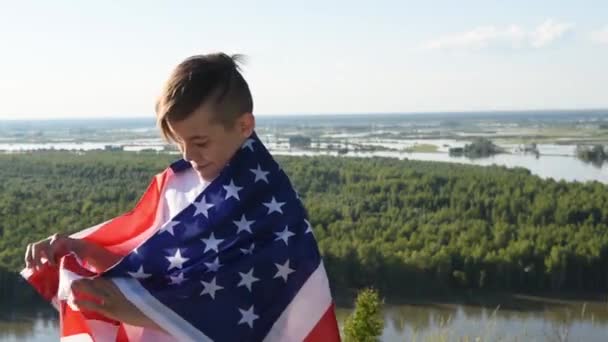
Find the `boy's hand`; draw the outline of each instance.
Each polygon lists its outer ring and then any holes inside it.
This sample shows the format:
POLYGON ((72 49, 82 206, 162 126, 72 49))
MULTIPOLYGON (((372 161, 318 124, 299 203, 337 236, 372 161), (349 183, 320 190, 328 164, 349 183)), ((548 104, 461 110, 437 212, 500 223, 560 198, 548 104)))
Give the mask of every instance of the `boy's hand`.
POLYGON ((26 267, 38 269, 42 266, 42 259, 44 258, 48 260, 49 265, 55 266, 61 257, 71 252, 75 253, 81 260, 84 260, 98 271, 105 270, 117 262, 121 259, 120 255, 114 254, 104 248, 83 239, 75 239, 65 235, 60 234, 56 234, 48 238, 28 245, 25 256, 26 267))
POLYGON ((34 243, 28 244, 25 255, 25 259, 26 267, 38 269, 43 265, 42 258, 47 259, 50 265, 55 265, 58 259, 74 249, 75 240, 67 236, 60 234, 55 234, 47 238, 34 243))
POLYGON ((75 293, 80 295, 81 299, 75 299, 74 304, 81 309, 96 312, 109 318, 133 325, 143 327, 148 327, 163 331, 157 324, 145 315, 125 297, 113 282, 107 279, 101 278, 89 279, 84 278, 72 282, 72 289, 75 293))

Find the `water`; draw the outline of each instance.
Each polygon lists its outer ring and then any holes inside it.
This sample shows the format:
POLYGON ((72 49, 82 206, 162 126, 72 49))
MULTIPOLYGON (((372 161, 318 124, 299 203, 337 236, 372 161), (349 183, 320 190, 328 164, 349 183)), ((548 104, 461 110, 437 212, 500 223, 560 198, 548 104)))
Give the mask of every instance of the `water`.
MULTIPOLYGON (((438 303, 419 305, 411 305, 387 306, 383 312, 384 328, 381 339, 383 341, 455 341, 474 341, 478 338, 483 341, 608 341, 608 303, 594 303, 556 304, 537 302, 536 308, 511 307, 507 308, 438 303)), ((339 320, 343 321, 350 310, 338 309, 339 320)))
MULTIPOLYGON (((452 157, 447 152, 448 147, 463 146, 468 142, 445 139, 432 139, 392 140, 388 139, 376 140, 362 140, 367 144, 387 147, 400 150, 420 144, 433 144, 439 147, 438 153, 410 153, 399 151, 353 152, 346 153, 345 157, 371 157, 375 156, 405 159, 461 163, 485 166, 494 164, 509 167, 522 167, 543 178, 551 178, 556 180, 575 181, 597 181, 608 184, 608 163, 599 166, 584 162, 573 156, 575 146, 569 145, 542 144, 537 146, 541 153, 540 158, 530 154, 513 153, 496 155, 486 158, 471 159, 464 157, 452 157)), ((134 141, 100 142, 90 142, 20 143, 0 143, 0 149, 11 153, 26 150, 54 149, 77 150, 85 151, 90 150, 103 149, 107 145, 122 145, 126 151, 140 151, 146 149, 161 151, 165 146, 157 139, 139 139, 134 141)), ((308 151, 289 148, 286 141, 262 137, 270 151, 276 155, 338 155, 336 151, 308 151)), ((514 152, 518 145, 503 145, 507 150, 514 152)), ((356 143, 358 139, 352 139, 350 143, 356 143)))
MULTIPOLYGON (((505 166, 510 168, 519 167, 528 169, 532 174, 537 175, 543 178, 551 178, 555 180, 576 181, 582 182, 591 181, 597 181, 608 184, 608 163, 598 166, 584 162, 572 156, 558 155, 551 155, 541 156, 538 158, 533 155, 517 154, 501 154, 486 158, 472 159, 464 157, 452 157, 445 153, 408 153, 392 151, 384 151, 382 152, 353 152, 346 155, 352 157, 367 157, 378 156, 405 159, 445 162, 452 162, 484 166, 495 165, 505 166)), ((323 153, 317 152, 292 150, 290 151, 276 151, 275 154, 280 155, 316 155, 320 154, 337 156, 337 152, 325 152, 323 153)))
MULTIPOLYGON (((483 341, 565 341, 608 341, 608 302, 580 302, 552 301, 520 298, 508 301, 503 307, 475 306, 458 304, 430 303, 415 305, 386 305, 383 312, 384 328, 381 341, 409 341, 415 339, 419 341, 440 341, 467 340, 474 341, 478 337, 483 341)), ((50 341, 57 341, 59 337, 58 325, 56 314, 50 316, 47 312, 18 315, 16 321, 5 320, 0 315, 0 342, 27 341, 37 342, 50 341)), ((341 326, 351 309, 337 308, 337 315, 341 326)))

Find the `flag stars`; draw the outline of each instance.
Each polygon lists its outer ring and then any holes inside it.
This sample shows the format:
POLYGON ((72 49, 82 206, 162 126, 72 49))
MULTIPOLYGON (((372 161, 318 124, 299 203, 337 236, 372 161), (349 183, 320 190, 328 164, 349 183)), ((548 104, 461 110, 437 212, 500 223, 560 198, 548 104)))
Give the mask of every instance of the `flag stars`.
POLYGON ((224 288, 223 287, 216 284, 216 277, 214 277, 211 282, 209 282, 201 281, 202 284, 204 288, 202 292, 201 291, 200 296, 207 294, 213 299, 215 299, 215 295, 217 291, 218 291, 224 288))
POLYGON ((285 228, 282 232, 276 233, 274 234, 278 236, 275 239, 275 241, 282 240, 287 246, 288 244, 288 238, 295 235, 295 234, 290 231, 289 232, 288 226, 285 226, 285 228))
POLYGON ((294 272, 294 269, 291 269, 289 264, 290 262, 288 259, 283 265, 275 263, 275 265, 277 268, 277 272, 273 278, 281 278, 286 282, 289 275, 289 274, 294 272))
POLYGON ((168 270, 169 271, 174 268, 182 269, 184 263, 190 258, 186 258, 182 257, 180 248, 179 250, 178 248, 174 256, 167 256, 166 258, 170 263, 168 270))
POLYGON ((226 194, 225 198, 226 200, 232 197, 233 197, 238 200, 240 200, 240 198, 238 192, 243 189, 243 187, 239 187, 235 185, 233 180, 231 180, 229 185, 225 185, 222 187, 226 190, 226 194))
POLYGON ((175 234, 174 229, 179 223, 180 222, 173 221, 169 221, 169 222, 162 226, 160 230, 159 229, 158 234, 163 234, 161 233, 167 232, 174 236, 175 234))
POLYGON ((309 221, 305 219, 306 220, 304 220, 307 226, 307 228, 305 232, 305 234, 314 232, 312 231, 312 227, 309 221))
POLYGON ((244 310, 239 308, 239 310, 242 316, 239 322, 238 321, 238 325, 246 323, 250 328, 253 328, 253 322, 260 317, 254 313, 254 306, 252 305, 248 310, 244 310))
POLYGON ((185 279, 183 272, 180 272, 178 276, 170 276, 171 283, 169 284, 172 285, 179 285, 187 279, 186 277, 185 279))
POLYGON ((241 148, 243 149, 248 148, 252 151, 254 151, 253 143, 254 144, 255 142, 255 140, 250 138, 249 138, 243 144, 241 148))
POLYGON ((245 273, 238 272, 241 277, 241 279, 237 287, 244 286, 251 292, 251 287, 254 282, 259 281, 259 279, 253 276, 253 267, 249 272, 245 273))
POLYGON ((284 204, 285 206, 285 202, 277 202, 274 196, 273 196, 270 202, 264 203, 262 204, 268 208, 267 216, 268 215, 274 212, 278 212, 282 214, 283 214, 282 208, 281 208, 284 204))
POLYGON ((207 267, 208 271, 213 272, 217 272, 222 265, 221 265, 219 261, 219 257, 216 257, 215 261, 210 263, 205 263, 205 264, 207 267))
POLYGON ((193 217, 195 217, 200 214, 203 214, 207 219, 208 217, 208 212, 210 208, 214 207, 214 204, 211 203, 206 201, 206 196, 203 196, 200 202, 196 203, 195 205, 196 209, 193 215, 193 217))
POLYGON ((254 247, 254 243, 252 243, 250 247, 247 249, 240 249, 243 254, 246 255, 251 255, 253 252, 254 247))
POLYGON ((236 226, 238 227, 237 234, 241 232, 242 231, 246 231, 250 233, 252 233, 251 229, 251 225, 256 222, 254 220, 250 221, 247 220, 244 214, 243 214, 240 220, 241 221, 233 221, 236 226))
POLYGON ((151 274, 149 274, 145 273, 143 269, 143 264, 142 267, 141 265, 137 271, 138 272, 128 272, 129 275, 131 275, 131 277, 138 279, 145 279, 151 276, 151 274))
POLYGON ((269 183, 267 176, 270 172, 262 170, 260 165, 258 163, 257 168, 258 169, 251 169, 249 170, 255 174, 255 178, 254 183, 256 183, 259 181, 263 181, 267 183, 269 183))
POLYGON ((201 239, 201 240, 205 245, 204 253, 205 253, 210 250, 214 250, 215 252, 219 252, 218 248, 220 243, 225 240, 223 239, 216 239, 213 232, 212 232, 209 238, 207 239, 201 239))

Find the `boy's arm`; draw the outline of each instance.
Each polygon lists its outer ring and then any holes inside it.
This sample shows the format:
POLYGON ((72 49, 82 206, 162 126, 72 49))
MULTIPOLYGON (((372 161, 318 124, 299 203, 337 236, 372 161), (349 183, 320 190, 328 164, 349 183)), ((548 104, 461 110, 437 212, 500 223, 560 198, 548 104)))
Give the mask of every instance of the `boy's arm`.
POLYGON ((72 239, 71 244, 72 244, 71 249, 77 256, 85 261, 99 272, 105 271, 106 270, 118 262, 122 257, 121 255, 115 254, 102 247, 83 239, 72 239))

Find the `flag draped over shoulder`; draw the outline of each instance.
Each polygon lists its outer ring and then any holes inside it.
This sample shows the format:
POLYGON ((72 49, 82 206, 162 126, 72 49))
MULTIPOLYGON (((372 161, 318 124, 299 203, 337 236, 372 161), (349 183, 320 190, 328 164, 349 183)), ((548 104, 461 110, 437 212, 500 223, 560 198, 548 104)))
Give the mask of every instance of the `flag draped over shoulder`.
POLYGON ((70 285, 75 279, 100 275, 86 263, 71 255, 63 257, 58 268, 46 264, 37 271, 25 269, 21 275, 60 311, 61 341, 340 341, 339 333, 326 272, 304 207, 286 175, 254 133, 239 150, 215 180, 203 185, 188 162, 180 159, 155 177, 134 209, 118 217, 77 233, 74 237, 85 239, 123 256, 120 262, 101 274, 113 281, 129 301, 166 331, 170 335, 148 328, 136 327, 95 314, 81 312, 73 305, 70 285))

